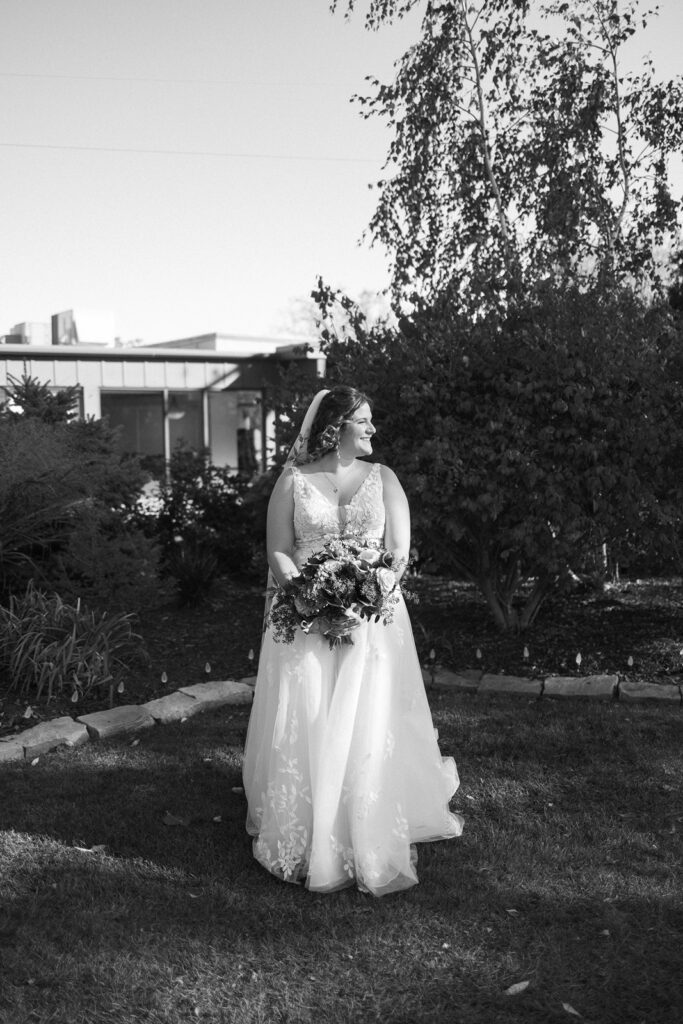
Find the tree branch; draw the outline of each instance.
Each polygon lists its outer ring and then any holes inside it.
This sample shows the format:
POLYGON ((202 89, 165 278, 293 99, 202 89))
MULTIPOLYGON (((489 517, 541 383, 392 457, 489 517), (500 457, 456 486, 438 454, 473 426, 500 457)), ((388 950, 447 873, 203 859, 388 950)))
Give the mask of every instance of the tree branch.
POLYGON ((615 113, 617 126, 616 131, 619 160, 623 181, 623 198, 616 222, 616 229, 611 240, 611 246, 620 233, 624 217, 630 200, 631 186, 630 170, 627 164, 625 149, 625 132, 622 115, 622 109, 619 85, 619 73, 617 49, 613 42, 597 4, 592 0, 591 5, 600 24, 606 43, 606 47, 611 60, 615 94, 615 113))
POLYGON ((477 46, 474 39, 473 26, 469 24, 466 0, 459 0, 460 7, 467 37, 476 83, 477 104, 479 113, 478 117, 484 161, 487 177, 493 193, 502 235, 506 264, 510 273, 512 269, 509 225, 502 197, 495 173, 487 137, 486 105, 483 93, 482 79, 477 50, 477 46))

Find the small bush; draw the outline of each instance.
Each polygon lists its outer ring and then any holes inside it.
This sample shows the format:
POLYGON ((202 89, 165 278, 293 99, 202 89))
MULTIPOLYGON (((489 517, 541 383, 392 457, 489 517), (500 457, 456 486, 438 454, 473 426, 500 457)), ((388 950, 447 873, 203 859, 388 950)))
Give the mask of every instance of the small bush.
POLYGON ((223 468, 212 465, 205 454, 180 447, 173 453, 170 469, 170 481, 159 483, 157 492, 142 497, 132 518, 148 536, 157 539, 163 552, 162 563, 164 571, 175 577, 180 538, 185 552, 182 561, 205 560, 207 552, 211 552, 217 563, 216 573, 250 575, 265 538, 260 523, 261 511, 252 500, 257 491, 252 482, 223 468))
POLYGON ((39 567, 55 546, 65 542, 68 535, 69 511, 81 501, 86 493, 82 477, 70 453, 64 443, 61 428, 47 425, 37 420, 14 420, 0 417, 0 598, 23 587, 30 577, 41 571, 39 567))
POLYGON ((74 602, 80 598, 90 609, 139 612, 148 607, 158 605, 167 594, 168 588, 159 577, 160 546, 132 523, 127 523, 121 514, 94 503, 83 503, 76 513, 66 542, 58 549, 44 569, 47 587, 59 593, 63 598, 74 602))
POLYGON ((186 544, 180 541, 168 555, 166 561, 166 570, 174 582, 180 605, 199 605, 208 596, 219 573, 219 562, 215 554, 205 546, 195 543, 186 544))
POLYGON ((29 579, 38 580, 42 590, 59 592, 66 600, 82 597, 88 605, 135 611, 153 600, 159 553, 130 518, 129 512, 136 501, 145 480, 138 460, 120 456, 117 435, 103 420, 72 420, 69 406, 74 399, 70 392, 52 395, 48 387, 26 377, 10 394, 11 407, 0 407, 0 602, 9 600, 9 595, 23 592, 29 579))
POLYGON ((10 598, 9 607, 0 607, 0 664, 6 673, 10 691, 16 691, 22 698, 38 701, 69 695, 74 704, 90 695, 93 690, 111 693, 126 675, 128 661, 141 650, 141 639, 132 629, 132 615, 121 613, 110 617, 105 613, 98 615, 79 606, 66 603, 58 594, 45 594, 31 582, 22 596, 10 598))

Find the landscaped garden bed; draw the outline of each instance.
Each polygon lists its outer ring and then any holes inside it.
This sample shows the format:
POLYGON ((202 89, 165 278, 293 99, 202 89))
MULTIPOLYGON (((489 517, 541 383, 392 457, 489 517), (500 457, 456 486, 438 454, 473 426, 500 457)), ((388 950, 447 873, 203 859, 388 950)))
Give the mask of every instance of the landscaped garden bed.
MULTIPOLYGON (((418 600, 410 605, 415 635, 422 662, 460 671, 467 668, 540 678, 551 675, 610 674, 651 683, 679 683, 683 681, 683 583, 680 579, 627 581, 602 591, 587 591, 566 596, 545 607, 528 635, 502 634, 496 627, 485 604, 471 585, 425 576, 412 578, 409 583, 418 600)), ((174 601, 143 613, 136 626, 144 641, 146 656, 131 664, 122 692, 115 692, 115 704, 143 703, 192 683, 254 675, 256 671, 263 615, 263 588, 251 582, 222 579, 203 603, 194 607, 179 607, 174 601)), ((87 703, 75 704, 66 695, 47 704, 31 705, 0 689, 0 735, 13 734, 49 717, 79 715, 108 706, 108 693, 93 693, 87 703)))

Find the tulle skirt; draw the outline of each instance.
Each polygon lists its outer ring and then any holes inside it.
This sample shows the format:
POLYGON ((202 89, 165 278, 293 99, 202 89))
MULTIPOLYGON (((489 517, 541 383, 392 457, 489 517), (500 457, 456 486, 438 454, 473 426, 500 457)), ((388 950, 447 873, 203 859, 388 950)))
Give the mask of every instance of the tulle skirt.
POLYGON ((268 629, 264 636, 245 750, 243 777, 248 804, 247 831, 254 836, 253 853, 263 866, 285 882, 303 882, 311 891, 330 892, 353 884, 378 896, 413 886, 417 881, 415 843, 454 837, 462 834, 463 818, 449 810, 449 801, 460 784, 454 759, 441 757, 422 678, 407 610, 401 597, 390 624, 364 622, 353 633, 354 643, 330 650, 327 640, 299 632, 293 644, 275 643, 268 629))

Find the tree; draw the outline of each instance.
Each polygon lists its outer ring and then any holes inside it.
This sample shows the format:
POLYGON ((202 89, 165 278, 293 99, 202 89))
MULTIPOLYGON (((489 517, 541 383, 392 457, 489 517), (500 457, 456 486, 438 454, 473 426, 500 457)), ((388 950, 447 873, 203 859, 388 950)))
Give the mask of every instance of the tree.
MULTIPOLYGON (((395 82, 385 86, 374 79, 375 95, 359 99, 364 115, 384 117, 393 131, 386 178, 379 182, 379 202, 370 226, 372 237, 385 245, 392 259, 394 300, 398 306, 428 304, 447 289, 473 313, 505 304, 539 281, 624 284, 657 291, 662 283, 653 249, 677 230, 681 205, 672 198, 667 163, 683 142, 683 79, 659 84, 648 60, 638 74, 621 70, 623 46, 647 21, 649 13, 639 13, 639 0, 625 3, 614 0, 479 0, 428 0, 419 39, 398 62, 395 82)), ((374 28, 414 7, 417 0, 369 0, 367 23, 374 28)))
POLYGON ((532 624, 545 598, 599 545, 606 543, 627 560, 626 540, 636 534, 640 544, 669 544, 681 519, 681 387, 668 373, 673 331, 670 317, 624 290, 613 294, 570 287, 565 293, 546 283, 516 305, 513 314, 491 311, 473 320, 447 302, 406 323, 403 331, 367 331, 361 313, 343 297, 323 287, 316 296, 331 323, 335 305, 343 303, 345 331, 338 335, 329 327, 325 345, 330 379, 358 383, 374 396, 378 455, 398 469, 411 503, 414 536, 422 557, 477 584, 501 629, 524 630, 532 624))
POLYGON ((68 533, 69 509, 84 498, 82 482, 78 477, 73 461, 56 429, 35 418, 23 420, 0 416, 0 598, 5 598, 18 582, 22 584, 36 572, 37 565, 56 544, 63 543, 68 533))
POLYGON ((10 387, 7 391, 8 399, 0 409, 0 414, 15 421, 24 418, 37 419, 48 424, 62 424, 71 422, 75 417, 79 390, 78 386, 67 387, 53 392, 47 384, 25 374, 19 380, 9 375, 8 379, 10 387))
MULTIPOLYGON (((606 541, 616 547, 635 534, 653 543, 680 521, 680 381, 676 374, 671 312, 664 301, 665 276, 656 252, 675 238, 681 208, 668 183, 668 160, 683 140, 683 87, 680 80, 661 85, 648 61, 637 74, 621 70, 622 48, 648 20, 636 0, 537 0, 427 0, 420 37, 397 64, 395 80, 360 100, 364 116, 382 116, 393 130, 386 171, 370 231, 392 259, 392 290, 401 331, 372 333, 348 299, 319 287, 322 337, 335 364, 376 390, 389 451, 406 482, 423 542, 480 586, 502 628, 524 628, 532 622, 544 598, 577 560, 606 541), (344 327, 335 328, 333 310, 343 306, 344 327)), ((416 0, 368 0, 367 23, 374 28, 416 6, 416 0)))
POLYGON ((137 459, 120 456, 116 435, 103 420, 73 418, 77 390, 72 388, 53 394, 48 385, 26 376, 19 381, 11 381, 7 402, 0 412, 0 599, 23 588, 27 580, 37 578, 40 585, 59 590, 62 596, 105 607, 142 607, 158 590, 156 575, 158 557, 155 547, 131 522, 130 513, 145 479, 137 459))

